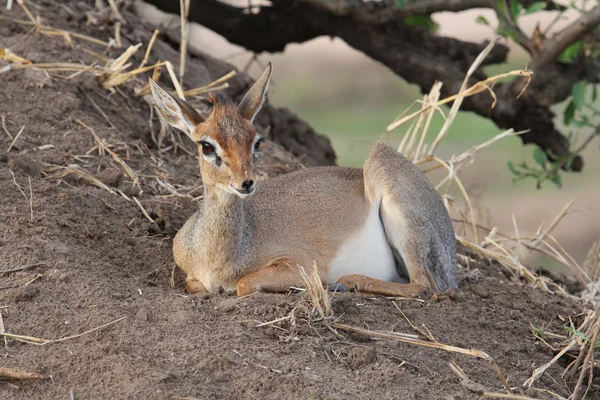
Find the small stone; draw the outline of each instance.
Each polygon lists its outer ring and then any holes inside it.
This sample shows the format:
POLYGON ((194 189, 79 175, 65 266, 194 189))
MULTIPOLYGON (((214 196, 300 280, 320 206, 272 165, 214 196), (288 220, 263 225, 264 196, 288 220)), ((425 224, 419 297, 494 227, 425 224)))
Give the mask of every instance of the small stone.
POLYGON ((117 187, 120 185, 123 175, 121 171, 117 169, 113 168, 107 168, 98 173, 96 177, 103 183, 109 186, 113 187, 117 187))
POLYGON ((147 311, 145 309, 141 309, 136 313, 135 318, 137 320, 143 322, 148 322, 149 320, 147 311))
POLYGON ((375 363, 377 359, 377 353, 375 348, 369 347, 356 347, 351 349, 346 357, 346 361, 351 367, 355 369, 367 364, 375 363))
POLYGON ((228 299, 222 300, 216 307, 216 309, 222 312, 228 312, 233 311, 236 307, 239 301, 239 299, 235 298, 230 298, 228 299))

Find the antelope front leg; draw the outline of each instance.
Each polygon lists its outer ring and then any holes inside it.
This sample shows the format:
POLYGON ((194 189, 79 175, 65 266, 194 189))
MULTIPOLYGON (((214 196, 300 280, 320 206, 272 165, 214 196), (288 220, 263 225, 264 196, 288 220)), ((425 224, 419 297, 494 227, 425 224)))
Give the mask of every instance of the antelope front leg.
POLYGON ((333 285, 342 284, 349 290, 356 290, 357 292, 364 293, 375 294, 394 297, 415 297, 424 291, 428 287, 416 282, 414 283, 404 284, 379 280, 362 275, 354 274, 340 277, 333 285))
MULTIPOLYGON (((247 275, 240 279, 237 285, 237 296, 243 296, 257 292, 283 292, 287 291, 292 287, 299 287, 304 286, 304 282, 300 274, 296 262, 291 260, 285 260, 267 266, 247 275)), ((325 284, 326 280, 321 276, 321 281, 325 284)))
POLYGON ((187 292, 191 294, 205 293, 209 292, 207 290, 202 283, 198 280, 191 278, 188 277, 186 281, 186 288, 187 292))

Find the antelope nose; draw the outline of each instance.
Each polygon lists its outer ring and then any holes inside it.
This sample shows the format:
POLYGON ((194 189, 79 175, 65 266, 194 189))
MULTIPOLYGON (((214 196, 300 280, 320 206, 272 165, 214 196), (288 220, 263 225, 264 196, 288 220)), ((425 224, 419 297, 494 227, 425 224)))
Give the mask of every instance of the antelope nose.
POLYGON ((248 191, 252 190, 254 186, 254 181, 252 180, 247 180, 242 183, 242 189, 248 191))

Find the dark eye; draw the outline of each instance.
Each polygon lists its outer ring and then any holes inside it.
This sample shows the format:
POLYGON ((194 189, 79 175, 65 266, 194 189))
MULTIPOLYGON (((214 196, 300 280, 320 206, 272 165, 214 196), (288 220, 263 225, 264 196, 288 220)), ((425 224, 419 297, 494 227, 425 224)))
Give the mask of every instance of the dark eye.
POLYGON ((265 139, 261 138, 257 140, 254 146, 254 150, 257 151, 259 151, 261 146, 264 141, 264 140, 265 139))
POLYGON ((202 151, 204 155, 213 155, 215 150, 213 145, 205 141, 201 141, 199 142, 202 147, 202 151))

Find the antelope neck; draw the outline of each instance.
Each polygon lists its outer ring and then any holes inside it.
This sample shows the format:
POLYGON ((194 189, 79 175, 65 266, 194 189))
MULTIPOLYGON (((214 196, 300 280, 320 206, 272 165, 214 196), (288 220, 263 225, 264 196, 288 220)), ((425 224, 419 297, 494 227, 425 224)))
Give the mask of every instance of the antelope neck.
POLYGON ((223 260, 214 259, 215 262, 231 263, 233 261, 233 265, 237 265, 243 256, 244 241, 246 237, 244 230, 244 213, 243 200, 236 195, 227 192, 213 185, 205 185, 204 196, 204 203, 202 215, 202 231, 201 238, 204 246, 209 245, 212 253, 218 258, 222 254, 223 260))

